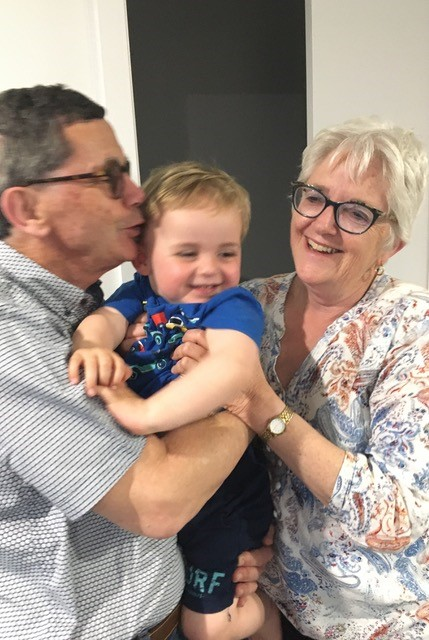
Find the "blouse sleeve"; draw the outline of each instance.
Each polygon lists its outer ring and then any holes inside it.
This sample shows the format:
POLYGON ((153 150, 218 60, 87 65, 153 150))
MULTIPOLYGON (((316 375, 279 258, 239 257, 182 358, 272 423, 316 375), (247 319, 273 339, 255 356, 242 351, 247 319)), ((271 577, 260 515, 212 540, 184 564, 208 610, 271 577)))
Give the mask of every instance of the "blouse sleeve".
POLYGON ((328 510, 333 517, 338 518, 350 536, 360 543, 376 550, 397 551, 413 542, 426 531, 429 518, 429 314, 427 299, 414 299, 406 308, 396 328, 389 348, 386 353, 372 389, 368 390, 369 428, 370 436, 362 452, 346 454, 328 510))

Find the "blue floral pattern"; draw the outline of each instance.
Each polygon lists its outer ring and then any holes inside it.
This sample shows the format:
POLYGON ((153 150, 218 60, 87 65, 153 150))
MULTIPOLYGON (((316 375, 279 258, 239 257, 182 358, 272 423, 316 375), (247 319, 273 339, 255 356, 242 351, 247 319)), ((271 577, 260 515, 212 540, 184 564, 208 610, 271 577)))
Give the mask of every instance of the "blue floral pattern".
POLYGON ((261 301, 266 317, 261 357, 268 380, 277 393, 299 414, 327 438, 347 452, 329 505, 325 508, 267 447, 277 525, 276 540, 277 551, 263 578, 263 588, 302 633, 316 639, 369 640, 415 640, 429 637, 429 292, 415 285, 403 283, 386 275, 377 277, 363 298, 350 310, 331 324, 294 376, 286 390, 282 389, 275 370, 281 338, 284 332, 284 303, 294 273, 250 281, 244 285, 261 301))

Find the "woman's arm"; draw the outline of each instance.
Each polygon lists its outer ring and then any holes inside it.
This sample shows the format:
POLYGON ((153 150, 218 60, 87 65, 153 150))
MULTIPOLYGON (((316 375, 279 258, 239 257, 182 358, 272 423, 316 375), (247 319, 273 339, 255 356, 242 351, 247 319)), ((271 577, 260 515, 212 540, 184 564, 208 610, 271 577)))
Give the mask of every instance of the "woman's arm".
MULTIPOLYGON (((427 438, 429 427, 429 314, 423 305, 409 310, 395 327, 394 343, 387 334, 388 348, 382 357, 382 367, 368 376, 367 391, 361 388, 361 394, 368 393, 369 405, 364 412, 357 411, 358 401, 347 420, 348 428, 352 428, 355 420, 357 432, 364 432, 357 452, 346 451, 331 442, 298 415, 293 416, 283 435, 270 440, 268 444, 272 449, 326 507, 330 516, 337 519, 350 536, 358 543, 380 551, 397 551, 414 541, 426 530, 429 513, 429 503, 427 496, 429 457, 427 438)), ((255 384, 253 394, 230 408, 261 435, 269 418, 282 410, 283 402, 262 382, 255 384)), ((383 349, 381 336, 377 343, 379 350, 383 349)), ((327 392, 335 400, 335 394, 328 387, 327 392)))
MULTIPOLYGON (((335 484, 345 456, 345 452, 318 433, 312 426, 295 413, 283 436, 270 440, 270 446, 308 487, 320 501, 327 505, 331 498, 335 484)), ((284 403, 269 386, 261 367, 257 364, 250 369, 251 379, 246 394, 236 388, 236 396, 227 407, 236 414, 259 435, 264 431, 269 420, 280 413, 284 407, 284 403)), ((177 368, 188 376, 191 369, 200 366, 202 358, 207 357, 206 331, 193 330, 186 333, 182 344, 176 349, 175 357, 179 358, 177 368)))
MULTIPOLYGON (((316 497, 325 505, 329 503, 334 489, 335 483, 344 460, 345 452, 328 440, 318 432, 307 422, 298 415, 294 413, 283 434, 269 440, 268 445, 305 484, 316 497)), ((239 417, 259 435, 264 432, 270 420, 280 414, 286 405, 268 384, 261 369, 254 369, 251 390, 246 394, 238 395, 232 404, 228 404, 228 409, 239 417)))

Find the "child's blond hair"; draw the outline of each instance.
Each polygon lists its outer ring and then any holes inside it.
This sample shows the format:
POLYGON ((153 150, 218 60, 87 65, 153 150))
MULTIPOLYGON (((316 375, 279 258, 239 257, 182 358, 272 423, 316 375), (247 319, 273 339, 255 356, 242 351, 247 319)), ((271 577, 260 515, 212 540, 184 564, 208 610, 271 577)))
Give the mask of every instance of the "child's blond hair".
POLYGON ((146 198, 142 206, 142 210, 146 221, 155 221, 160 218, 164 211, 184 207, 196 207, 206 203, 213 204, 220 209, 233 208, 240 213, 242 220, 242 239, 247 234, 250 221, 250 200, 248 192, 231 176, 217 167, 206 165, 192 161, 185 161, 160 167, 153 170, 143 185, 146 198))

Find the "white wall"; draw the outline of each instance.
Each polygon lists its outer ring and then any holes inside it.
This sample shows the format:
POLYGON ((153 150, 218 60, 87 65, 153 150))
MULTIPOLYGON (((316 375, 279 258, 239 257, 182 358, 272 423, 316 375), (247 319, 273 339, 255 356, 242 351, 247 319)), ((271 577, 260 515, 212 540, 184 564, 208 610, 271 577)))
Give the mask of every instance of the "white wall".
MULTIPOLYGON (((322 127, 357 115, 376 114, 414 129, 429 150, 429 0, 306 0, 308 57, 308 114, 309 136, 322 127)), ((2 53, 0 60, 0 89, 44 83, 61 82, 81 91, 107 107, 108 115, 133 166, 133 178, 139 179, 126 15, 126 0, 14 0, 2 3, 0 30, 2 53)), ((390 271, 403 278, 429 286, 429 205, 426 197, 409 246, 392 259, 390 271)), ((128 277, 131 268, 127 265, 110 273, 105 279, 105 290, 108 294, 123 277, 128 277)))
MULTIPOLYGON (((360 115, 377 115, 414 130, 429 151, 429 0, 306 0, 308 60, 308 121, 310 137, 321 128, 360 115)), ((427 194, 415 224, 410 244, 389 261, 388 271, 394 275, 429 287, 429 205, 427 194)))
MULTIPOLYGON (((23 0, 14 0, 10 2, 2 2, 0 22, 0 41, 2 45, 2 54, 0 58, 0 91, 8 88, 46 84, 62 83, 82 92, 107 108, 107 117, 113 125, 126 154, 131 162, 133 179, 139 180, 136 136, 129 57, 128 36, 125 0, 23 0)), ((122 272, 130 270, 126 267, 109 273, 104 279, 106 292, 110 292, 122 282, 122 272)))

